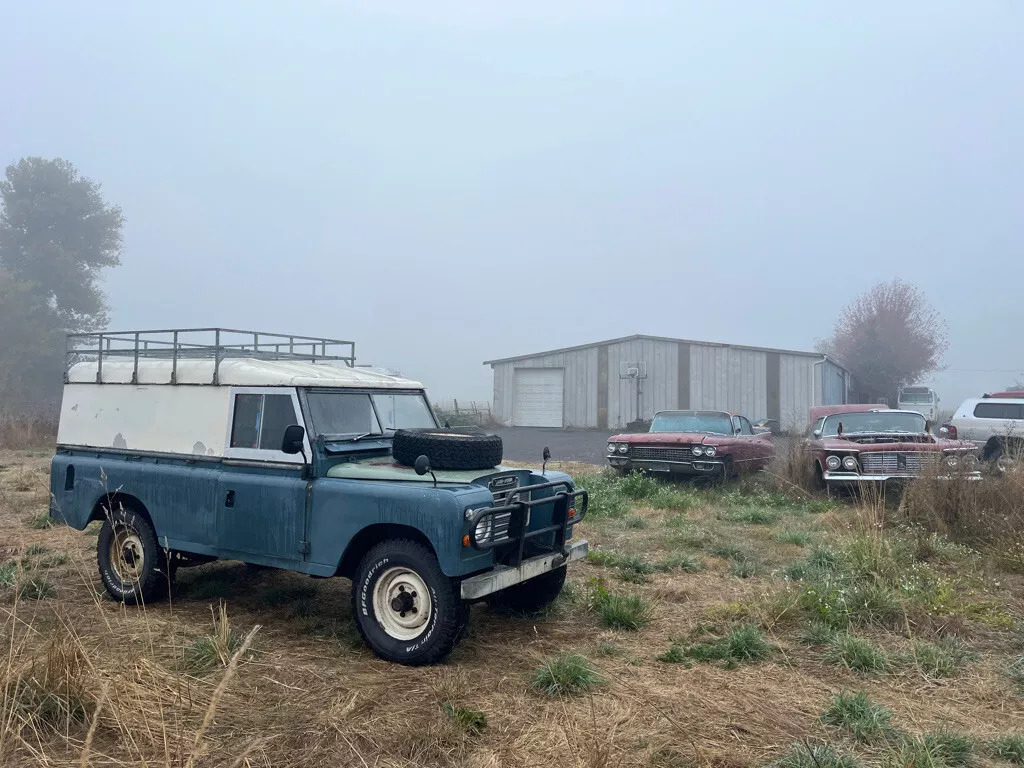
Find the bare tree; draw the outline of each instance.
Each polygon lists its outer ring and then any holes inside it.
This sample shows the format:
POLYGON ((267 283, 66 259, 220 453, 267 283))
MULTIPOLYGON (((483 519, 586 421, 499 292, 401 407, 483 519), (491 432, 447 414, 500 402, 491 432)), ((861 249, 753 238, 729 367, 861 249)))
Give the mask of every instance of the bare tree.
POLYGON ((894 398, 898 389, 916 381, 924 374, 941 369, 943 355, 948 346, 945 320, 926 300, 918 288, 899 279, 877 284, 844 308, 834 327, 832 336, 819 344, 819 350, 833 356, 849 369, 854 376, 856 389, 864 399, 894 398))

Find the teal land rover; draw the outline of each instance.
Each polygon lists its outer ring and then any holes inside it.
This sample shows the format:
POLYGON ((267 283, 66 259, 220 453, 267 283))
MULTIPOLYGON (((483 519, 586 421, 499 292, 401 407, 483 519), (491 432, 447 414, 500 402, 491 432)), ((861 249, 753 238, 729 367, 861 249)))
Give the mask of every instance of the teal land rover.
POLYGON ((588 542, 572 539, 574 526, 586 516, 587 496, 566 474, 546 470, 547 449, 540 469, 503 468, 501 438, 478 431, 441 428, 419 383, 356 365, 353 342, 225 329, 179 329, 69 335, 58 443, 51 469, 51 516, 77 529, 102 521, 96 555, 102 584, 113 598, 130 604, 155 601, 172 589, 176 569, 224 558, 324 577, 343 576, 352 580, 351 601, 356 627, 379 657, 407 665, 431 664, 447 656, 464 632, 470 602, 485 600, 496 609, 533 612, 552 601, 563 588, 567 563, 585 556, 588 542))

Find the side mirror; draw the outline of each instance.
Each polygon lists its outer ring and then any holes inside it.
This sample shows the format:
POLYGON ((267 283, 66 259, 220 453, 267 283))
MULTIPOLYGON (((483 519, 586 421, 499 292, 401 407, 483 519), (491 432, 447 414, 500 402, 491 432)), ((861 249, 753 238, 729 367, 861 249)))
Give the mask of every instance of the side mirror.
POLYGON ((290 455, 299 454, 304 452, 304 447, 305 429, 300 425, 290 425, 285 429, 282 441, 281 450, 284 453, 290 455))
POLYGON ((550 448, 546 445, 543 449, 542 456, 543 463, 542 464, 542 474, 546 472, 546 463, 550 460, 551 456, 550 448))
POLYGON ((425 455, 419 455, 415 461, 413 467, 417 475, 422 476, 427 474, 431 474, 436 489, 437 485, 437 480, 431 468, 429 458, 425 455))
POLYGON ((815 439, 820 439, 822 435, 821 431, 817 430, 816 430, 812 432, 812 437, 815 439))

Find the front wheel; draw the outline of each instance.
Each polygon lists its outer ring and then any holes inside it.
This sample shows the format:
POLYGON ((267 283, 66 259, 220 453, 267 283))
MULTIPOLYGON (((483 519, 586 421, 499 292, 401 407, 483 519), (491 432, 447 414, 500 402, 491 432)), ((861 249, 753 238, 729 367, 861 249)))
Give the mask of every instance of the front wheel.
POLYGON ((494 610, 511 613, 535 613, 546 607, 558 597, 564 586, 568 569, 563 566, 554 569, 541 575, 494 593, 487 598, 488 605, 494 610))
POLYGON ((449 654, 468 623, 468 606, 461 598, 458 584, 442 572, 435 555, 423 545, 405 538, 381 542, 368 551, 360 563, 353 578, 352 607, 357 628, 364 640, 378 657, 392 662, 413 666, 437 663, 449 654))
POLYGON ((153 526, 145 516, 129 508, 122 507, 115 511, 109 511, 98 538, 97 547, 97 560, 100 577, 108 593, 116 600, 130 604, 144 604, 166 596, 173 571, 168 566, 166 554, 160 547, 153 526))

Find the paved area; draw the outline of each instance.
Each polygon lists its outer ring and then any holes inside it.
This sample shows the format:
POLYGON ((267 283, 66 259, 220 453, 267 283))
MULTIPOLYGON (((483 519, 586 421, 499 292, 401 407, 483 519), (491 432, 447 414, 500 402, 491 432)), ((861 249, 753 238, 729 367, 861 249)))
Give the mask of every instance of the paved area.
POLYGON ((605 461, 607 438, 618 432, 595 430, 572 430, 545 428, 506 427, 494 431, 502 437, 505 458, 511 461, 524 462, 540 462, 544 446, 548 446, 551 451, 552 459, 560 461, 575 461, 603 465, 605 461))

